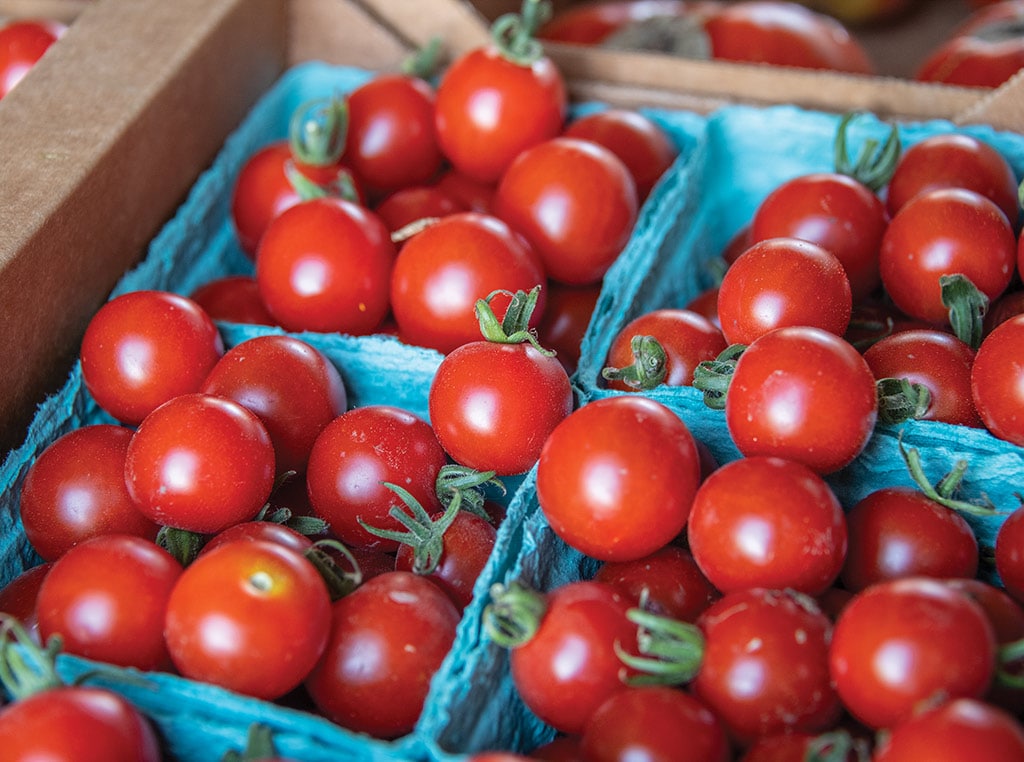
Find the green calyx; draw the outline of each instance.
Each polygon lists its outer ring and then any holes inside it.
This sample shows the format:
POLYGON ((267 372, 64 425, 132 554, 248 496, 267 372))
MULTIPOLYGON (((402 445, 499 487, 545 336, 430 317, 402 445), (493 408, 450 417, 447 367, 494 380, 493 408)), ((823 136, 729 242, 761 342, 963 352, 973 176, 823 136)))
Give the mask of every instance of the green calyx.
POLYGON ((527 642, 535 635, 546 610, 546 600, 543 594, 531 589, 518 581, 514 581, 506 586, 499 583, 492 585, 490 592, 491 600, 484 609, 482 617, 482 625, 489 638, 498 645, 505 648, 514 648, 527 642))
POLYGON ((37 644, 19 620, 10 615, 0 613, 0 684, 15 701, 65 684, 56 671, 56 658, 63 646, 59 636, 52 636, 43 647, 37 644))
POLYGON ((167 526, 163 526, 158 530, 155 540, 156 544, 165 550, 184 567, 192 563, 199 554, 207 540, 207 536, 191 531, 167 526))
POLYGON ((647 390, 652 389, 663 383, 667 375, 667 358, 663 347, 654 336, 636 335, 631 338, 630 345, 634 363, 623 368, 605 367, 601 373, 603 379, 611 381, 616 380, 635 390, 647 390))
POLYGON ((624 665, 634 672, 626 681, 632 685, 680 685, 690 682, 697 674, 703 661, 705 646, 705 638, 700 628, 693 624, 654 614, 644 609, 644 602, 642 598, 640 606, 629 610, 627 616, 634 623, 638 625, 637 636, 638 655, 630 653, 619 644, 615 644, 616 653, 624 665))
POLYGON ((902 443, 902 433, 898 440, 899 451, 915 483, 928 498, 950 509, 977 516, 1005 515, 1008 511, 1000 511, 986 498, 974 502, 955 499, 953 496, 960 487, 968 466, 967 461, 962 459, 957 461, 954 466, 936 485, 932 485, 925 474, 919 452, 914 448, 906 448, 902 443))
POLYGON ((475 309, 482 336, 487 341, 504 344, 518 344, 528 342, 538 351, 548 356, 554 356, 555 352, 544 348, 540 345, 535 333, 528 325, 538 302, 541 286, 537 285, 528 292, 518 291, 514 293, 504 290, 493 291, 486 298, 477 300, 475 309), (503 319, 499 321, 490 304, 494 297, 499 294, 511 295, 511 299, 503 319))
POLYGON ((256 762, 260 760, 276 759, 278 754, 273 742, 273 734, 271 728, 261 723, 255 722, 250 725, 245 749, 241 752, 232 750, 225 753, 220 762, 256 762))
POLYGON ((348 107, 345 98, 329 97, 310 101, 300 106, 293 114, 289 124, 289 144, 292 156, 301 164, 318 167, 330 166, 338 162, 345 148, 348 125, 348 107))
POLYGON ((332 538, 324 538, 313 543, 304 555, 315 567, 327 586, 332 601, 336 601, 352 592, 362 584, 363 578, 361 567, 349 548, 342 543, 332 538), (340 555, 350 567, 346 570, 338 563, 335 555, 340 555))
POLYGON ((728 390, 737 364, 742 353, 746 350, 747 346, 742 344, 735 344, 726 348, 714 360, 704 361, 698 364, 694 371, 693 387, 703 392, 705 405, 710 408, 720 410, 724 409, 728 390))
POLYGON ((989 298, 977 288, 969 278, 961 273, 942 275, 939 280, 942 302, 949 310, 949 321, 955 335, 974 350, 978 349, 984 336, 984 317, 988 309, 989 298))
POLYGON ((445 53, 442 38, 434 36, 424 47, 417 50, 403 61, 401 69, 404 74, 426 80, 433 78, 441 69, 445 53))
POLYGON ((480 471, 458 464, 445 464, 439 471, 436 481, 436 493, 442 505, 447 509, 457 499, 461 500, 461 509, 491 521, 484 507, 487 486, 497 490, 503 495, 507 492, 502 481, 496 477, 496 471, 480 471))
POLYGON ((869 762, 871 756, 868 743, 863 739, 854 739, 846 729, 839 729, 819 735, 808 741, 805 758, 809 762, 847 762, 852 752, 858 762, 869 762))
POLYGON ((507 14, 500 17, 492 24, 491 31, 492 40, 504 58, 520 66, 529 67, 544 55, 543 47, 535 36, 537 29, 551 17, 551 3, 547 0, 523 0, 520 12, 507 14))
POLYGON ((309 200, 319 198, 337 198, 358 203, 359 195, 352 174, 345 168, 339 167, 330 182, 324 184, 318 183, 303 173, 293 161, 289 160, 285 166, 285 173, 292 187, 302 200, 309 200))
POLYGON ((851 123, 860 113, 851 112, 844 115, 838 126, 834 146, 835 155, 834 162, 836 172, 852 177, 876 193, 887 185, 893 174, 902 150, 898 127, 893 125, 884 143, 879 148, 879 140, 867 139, 855 162, 850 159, 848 147, 848 131, 851 123))
POLYGON ((905 378, 883 378, 875 382, 878 400, 878 415, 881 422, 888 424, 897 424, 907 420, 923 418, 929 409, 931 402, 931 392, 925 385, 912 382, 905 378))

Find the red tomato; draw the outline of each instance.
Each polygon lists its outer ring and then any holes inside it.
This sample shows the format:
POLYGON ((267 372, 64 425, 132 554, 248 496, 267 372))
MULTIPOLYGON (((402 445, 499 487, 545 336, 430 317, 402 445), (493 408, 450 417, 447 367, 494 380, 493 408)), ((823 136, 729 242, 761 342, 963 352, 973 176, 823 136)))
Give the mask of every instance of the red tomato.
POLYGON ((185 569, 171 593, 167 606, 165 630, 168 650, 179 672, 186 677, 218 685, 244 694, 266 699, 277 699, 300 685, 323 653, 329 636, 331 600, 325 582, 312 564, 300 554, 280 544, 261 540, 228 542, 197 558, 185 569))
POLYGON ((580 745, 585 758, 593 762, 613 762, 633 758, 652 760, 674 760, 678 762, 727 762, 730 758, 730 746, 721 722, 700 700, 679 689, 661 686, 628 687, 614 694, 594 712, 583 729, 580 745))
POLYGON ((436 187, 455 200, 466 210, 485 213, 490 212, 494 194, 496 190, 496 182, 482 182, 469 177, 453 168, 449 168, 442 172, 436 181, 436 187))
POLYGON ((231 275, 213 279, 205 283, 192 292, 190 298, 206 311, 212 319, 231 322, 274 326, 276 322, 267 310, 260 297, 257 282, 253 276, 243 275, 231 275))
POLYGON ((909 577, 878 583, 856 594, 839 616, 834 629, 829 657, 833 681, 844 706, 858 720, 872 729, 891 728, 908 719, 921 704, 942 695, 948 699, 982 697, 993 680, 996 656, 994 631, 981 606, 941 581, 920 577, 909 577))
POLYGON ((208 373, 224 352, 223 342, 212 319, 192 299, 155 289, 124 293, 107 302, 96 312, 87 325, 80 350, 82 374, 86 387, 101 408, 126 425, 137 425, 156 407, 176 396, 197 391, 208 373))
POLYGON ((421 78, 404 74, 380 74, 354 90, 347 96, 348 120, 344 157, 371 194, 381 194, 409 186, 422 184, 432 179, 440 169, 442 160, 434 125, 435 92, 432 86, 421 78))
POLYGON ((606 361, 608 367, 614 371, 628 370, 628 377, 620 378, 618 372, 607 384, 609 388, 625 391, 654 388, 659 382, 673 387, 692 385, 694 370, 701 362, 715 359, 726 347, 726 341, 720 329, 706 318, 690 310, 671 308, 664 308, 645 313, 627 323, 613 338, 606 361), (654 357, 636 356, 632 345, 634 337, 649 336, 656 340, 665 358, 661 361, 656 350, 654 357), (647 371, 656 367, 656 372, 649 377, 647 371))
POLYGON ((721 326, 718 314, 718 302, 719 286, 714 286, 706 289, 689 301, 684 308, 699 314, 711 321, 721 331, 721 326))
POLYGON ((110 762, 117 760, 136 762, 160 762, 163 758, 160 744, 152 725, 126 698, 106 689, 82 686, 61 686, 33 694, 0 710, 0 747, 7 758, 14 760, 45 759, 52 762, 110 762))
POLYGON ((1024 508, 1018 508, 1005 519, 997 532, 994 551, 996 568, 1003 586, 1018 602, 1024 603, 1024 508))
POLYGON ((1021 26, 1024 21, 1024 2, 1003 2, 975 12, 942 43, 932 49, 919 65, 915 75, 918 80, 974 87, 997 88, 1024 66, 1024 39, 1021 35, 1021 26))
POLYGON ((537 327, 538 336, 542 345, 554 351, 569 375, 574 373, 580 360, 582 342, 588 328, 601 291, 601 283, 577 287, 570 286, 549 280, 543 315, 540 323, 537 327))
POLYGON ((420 715, 433 677, 452 645, 459 620, 459 610, 441 589, 425 578, 405 571, 393 571, 375 577, 333 604, 330 637, 323 656, 305 681, 305 688, 320 712, 343 727, 379 738, 393 738, 409 733, 420 715))
POLYGON ((313 346, 297 338, 285 335, 269 334, 248 339, 230 349, 213 368, 201 387, 201 392, 235 401, 257 416, 266 428, 274 448, 277 475, 292 471, 303 473, 314 442, 324 427, 346 410, 347 392, 339 371, 327 357, 313 346))
MULTIPOLYGON (((984 327, 983 332, 986 336, 998 325, 1016 315, 1024 313, 1024 289, 1017 288, 1005 292, 995 300, 991 302, 984 318, 984 327)), ((1020 272, 1024 263, 1024 245, 1020 245, 1018 251, 1018 272, 1020 272)))
MULTIPOLYGON (((466 210, 466 206, 439 186, 418 185, 403 187, 389 194, 375 207, 375 211, 392 233, 392 237, 401 248, 406 240, 394 234, 415 223, 421 224, 434 218, 441 218, 466 210)), ((403 231, 401 235, 406 235, 409 231, 403 231)))
POLYGON ((168 669, 170 662, 163 631, 165 610, 173 587, 182 573, 182 567, 170 554, 151 541, 130 535, 108 534, 84 541, 65 552, 53 565, 42 584, 37 598, 37 613, 40 637, 44 643, 53 635, 60 635, 65 652, 117 665, 145 670, 168 669))
POLYGON ((687 529, 687 536, 694 559, 711 584, 724 593, 756 587, 793 589, 811 595, 819 595, 836 580, 847 553, 847 528, 843 508, 825 480, 803 464, 778 458, 751 456, 726 463, 708 476, 697 490, 687 529))
POLYGON ((388 514, 392 506, 401 505, 399 498, 385 483, 399 484, 410 493, 428 513, 435 513, 441 506, 435 490, 439 471, 447 460, 430 424, 407 411, 388 405, 368 405, 347 411, 326 426, 314 444, 309 458, 306 481, 309 498, 315 514, 327 522, 333 535, 348 545, 380 548, 393 552, 399 547, 396 541, 383 539, 366 531, 360 522, 382 529, 400 530, 403 526, 388 514))
POLYGON ((9 93, 21 80, 43 55, 49 47, 63 35, 67 28, 63 23, 48 19, 9 20, 0 25, 0 99, 9 93))
POLYGON ((23 571, 12 578, 0 590, 0 612, 16 619, 34 642, 41 643, 36 612, 36 603, 41 585, 52 566, 52 562, 44 562, 23 571))
POLYGON ((885 205, 875 193, 858 180, 844 174, 823 172, 799 176, 776 187, 760 204, 754 214, 750 229, 751 243, 779 237, 790 237, 805 240, 820 246, 837 258, 848 276, 853 302, 862 301, 877 289, 881 281, 879 270, 879 248, 889 220, 885 205))
POLYGON ((971 400, 971 371, 975 354, 967 344, 951 334, 934 329, 911 329, 883 337, 864 351, 863 355, 876 379, 893 378, 905 379, 914 384, 920 384, 928 390, 930 401, 923 413, 915 417, 966 426, 981 427, 981 422, 971 400))
POLYGON ((335 198, 321 198, 303 202, 284 211, 270 223, 260 243, 256 265, 256 276, 261 297, 270 313, 289 331, 343 332, 355 335, 368 334, 381 324, 389 311, 389 287, 396 251, 384 222, 372 211, 350 202, 335 198))
POLYGON ((694 11, 693 6, 705 6, 713 3, 695 3, 678 0, 592 0, 588 2, 575 3, 558 11, 538 29, 537 37, 551 41, 584 44, 600 43, 612 34, 632 24, 658 17, 685 16, 694 11))
POLYGON ((1024 315, 1018 315, 997 326, 982 342, 975 357, 971 373, 971 387, 975 407, 988 430, 997 437, 1020 446, 1024 445, 1024 337, 1024 315))
POLYGON ((762 455, 777 456, 803 463, 819 473, 831 473, 845 467, 862 451, 873 431, 877 416, 876 381, 860 353, 844 340, 828 332, 812 327, 778 328, 754 341, 739 358, 727 393, 725 411, 727 427, 736 446, 744 456, 762 455))
POLYGON ((646 199, 657 182, 671 167, 679 152, 665 131, 653 120, 636 110, 612 108, 582 116, 568 125, 563 132, 563 136, 589 140, 610 149, 625 165, 634 179, 639 202, 646 199))
POLYGON ((47 447, 31 465, 22 484, 20 499, 20 517, 27 538, 41 558, 48 561, 55 560, 71 547, 93 536, 111 533, 131 534, 154 541, 158 530, 158 525, 138 511, 128 492, 124 477, 126 453, 133 431, 126 427, 104 424, 94 424, 75 429, 60 437, 47 447))
POLYGON ((232 524, 253 518, 268 499, 273 486, 275 467, 273 445, 265 428, 256 415, 232 400, 198 393, 177 397, 158 408, 143 421, 129 443, 125 465, 125 477, 130 495, 139 511, 157 523, 198 533, 214 533, 232 524))
POLYGON ((790 591, 753 588, 727 594, 705 611, 698 621, 706 639, 703 660, 692 686, 693 691, 718 717, 733 738, 745 745, 760 736, 783 732, 815 732, 832 726, 841 713, 840 703, 830 683, 828 653, 832 624, 811 599, 790 591))
POLYGON ((501 177, 494 202, 494 213, 525 236, 540 256, 550 278, 567 284, 584 285, 599 282, 630 239, 638 214, 638 200, 635 183, 626 166, 608 149, 592 142, 566 137, 559 137, 542 142, 519 154, 501 177))
MULTIPOLYGON (((401 339, 406 342, 448 353, 462 345, 480 339, 481 331, 475 308, 476 302, 497 291, 528 291, 537 286, 546 286, 547 278, 539 259, 526 241, 505 222, 491 215, 474 212, 462 212, 441 219, 415 235, 406 242, 396 262, 391 281, 390 301, 401 339)), ((510 300, 505 294, 498 294, 491 303, 496 315, 503 315, 510 300)), ((534 327, 540 322, 545 303, 540 300, 530 320, 534 327)))
POLYGON ((644 397, 619 396, 593 401, 577 409, 555 428, 544 445, 537 468, 537 495, 540 506, 555 533, 571 546, 594 558, 607 561, 623 561, 640 558, 662 547, 678 535, 686 523, 700 476, 700 458, 693 436, 683 421, 664 405, 644 397))
POLYGON ((812 326, 842 337, 848 327, 852 310, 852 302, 850 281, 839 258, 817 244, 791 237, 780 237, 761 240, 753 244, 728 267, 719 287, 717 304, 722 333, 729 344, 749 344, 771 330, 786 326, 812 326))
POLYGON ((213 535, 205 542, 200 550, 199 555, 207 554, 219 546, 236 541, 267 541, 280 544, 300 554, 304 554, 313 546, 313 541, 308 537, 284 524, 266 520, 253 520, 235 524, 213 535))
POLYGON ((879 744, 872 759, 876 762, 913 762, 926 759, 930 762, 950 762, 972 758, 983 759, 987 762, 1012 762, 1024 758, 1024 732, 1018 720, 1011 715, 993 706, 971 698, 962 698, 942 703, 936 707, 928 707, 892 727, 879 744))

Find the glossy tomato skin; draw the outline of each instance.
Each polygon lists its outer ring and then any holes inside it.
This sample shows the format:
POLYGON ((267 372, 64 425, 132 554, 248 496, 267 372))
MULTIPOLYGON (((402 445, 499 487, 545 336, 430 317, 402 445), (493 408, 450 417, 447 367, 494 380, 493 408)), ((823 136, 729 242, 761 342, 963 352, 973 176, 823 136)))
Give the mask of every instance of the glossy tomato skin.
POLYGON ((497 181, 489 182, 480 181, 467 176, 456 169, 450 167, 442 171, 435 182, 435 187, 458 202, 464 210, 490 213, 497 181))
POLYGON ((325 426, 346 410, 347 390, 338 369, 323 353, 305 341, 287 335, 269 334, 248 339, 229 349, 213 368, 201 387, 201 392, 233 400, 255 414, 264 425, 273 444, 277 475, 292 471, 303 474, 314 441, 325 426))
POLYGON ((261 540, 228 542, 193 561, 182 574, 171 593, 166 612, 165 629, 168 649, 180 674, 260 698, 277 699, 300 685, 325 649, 329 632, 331 600, 326 584, 314 566, 300 554, 280 544, 261 540))
POLYGON ((1024 354, 1024 315, 1018 315, 997 326, 983 341, 975 357, 971 374, 971 386, 974 405, 987 429, 996 436, 1019 446, 1024 444, 1024 388, 1021 383, 1024 373, 1024 354))
POLYGON ((1009 515, 1001 525, 997 533, 995 545, 995 564, 1002 583, 1009 594, 1019 602, 1024 603, 1024 510, 1018 508, 1009 515))
POLYGON ((971 527, 959 513, 935 502, 915 488, 894 486, 879 489, 870 493, 851 507, 847 514, 850 547, 841 575, 844 589, 856 592, 878 582, 909 576, 928 576, 938 578, 973 577, 978 569, 978 544, 971 527))
POLYGON ((86 327, 80 351, 83 380, 99 406, 120 422, 131 426, 138 425, 146 415, 161 404, 178 395, 195 392, 224 351, 223 341, 212 319, 194 302, 186 297, 163 291, 145 290, 125 293, 105 303, 93 316, 86 327))
POLYGON ((404 187, 425 183, 435 176, 442 164, 442 156, 437 140, 434 122, 435 93, 432 85, 419 77, 402 74, 380 74, 354 90, 347 96, 348 124, 343 155, 371 195, 389 192, 404 187))
POLYGON ((128 445, 133 433, 132 429, 111 424, 95 424, 81 427, 61 436, 46 448, 31 465, 22 486, 20 500, 20 515, 26 536, 42 559, 53 561, 74 545, 93 536, 108 533, 132 534, 151 540, 155 539, 159 526, 138 511, 127 490, 124 473, 128 445))
POLYGON ((587 286, 575 287, 549 281, 543 316, 537 328, 538 337, 542 346, 554 351, 568 374, 573 375, 580 360, 582 342, 588 328, 601 292, 601 282, 587 286))
POLYGON ((399 530, 403 527, 388 515, 391 506, 404 506, 399 497, 383 484, 387 482, 399 485, 409 492, 428 513, 436 513, 441 507, 436 494, 436 482, 439 471, 446 462, 445 454, 430 424, 408 411, 390 405, 368 405, 349 410, 327 425, 315 442, 309 458, 306 483, 309 499, 315 514, 328 522, 332 534, 347 544, 362 547, 375 547, 392 552, 398 549, 397 541, 377 537, 364 529, 359 520, 376 528, 399 530))
POLYGON ((145 670, 168 669, 170 662, 163 635, 164 614, 171 591, 182 572, 181 564, 152 541, 129 535, 110 534, 96 537, 76 545, 55 561, 40 588, 37 603, 37 616, 42 642, 57 634, 61 636, 65 652, 108 663, 145 670))
POLYGON ((736 446, 745 456, 760 455, 778 456, 801 462, 822 474, 834 472, 848 464, 862 451, 873 431, 877 418, 877 400, 874 377, 860 353, 844 340, 823 330, 810 327, 785 327, 772 331, 753 342, 740 356, 727 393, 725 410, 727 427, 736 446))
POLYGON ((131 498, 139 511, 159 524, 201 533, 214 533, 232 524, 253 518, 267 500, 272 490, 275 471, 273 444, 265 428, 257 416, 234 401, 206 394, 196 393, 178 397, 162 405, 143 421, 129 443, 125 464, 125 478, 131 498))
POLYGON ((486 341, 474 341, 456 348, 441 361, 431 385, 428 398, 429 416, 442 447, 455 462, 480 471, 494 470, 499 477, 525 473, 536 462, 549 435, 573 409, 574 399, 567 373, 555 356, 544 354, 529 344, 502 344, 486 341))
POLYGON ((696 562, 712 585, 724 593, 756 587, 793 589, 813 596, 822 593, 836 580, 845 559, 847 550, 847 527, 842 505, 823 478, 803 464, 777 457, 749 456, 722 465, 707 477, 697 490, 687 529, 689 545, 696 562))
POLYGON ((0 745, 6 758, 14 760, 45 759, 54 762, 161 762, 162 754, 156 734, 151 724, 128 700, 109 690, 85 686, 63 686, 40 692, 0 709, 0 745))
POLYGON ((23 627, 34 642, 41 643, 39 633, 36 602, 41 585, 52 566, 52 562, 44 562, 35 566, 30 567, 15 576, 0 589, 0 611, 16 619, 23 627))
MULTIPOLYGON (((627 25, 657 16, 683 15, 690 12, 695 3, 676 0, 598 0, 594 2, 580 3, 564 8, 539 27, 537 35, 540 39, 581 44, 593 44, 600 43, 611 34, 627 25)), ((711 3, 698 3, 695 5, 711 5, 711 3)))
POLYGON ((833 172, 821 172, 798 176, 779 185, 761 202, 754 214, 750 229, 751 243, 778 237, 793 237, 817 244, 836 257, 842 265, 849 279, 853 302, 861 301, 877 290, 881 282, 879 270, 879 247, 890 218, 885 205, 877 195, 862 183, 849 176, 833 172))
POLYGON ((421 713, 431 679, 452 646, 459 619, 459 610, 443 591, 426 578, 404 571, 394 571, 374 577, 333 604, 330 637, 323 656, 303 684, 320 712, 343 727, 379 738, 395 738, 411 731, 421 713))
POLYGON ((831 727, 841 714, 840 702, 830 684, 828 653, 831 624, 813 600, 790 591, 752 588, 725 595, 702 614, 698 622, 705 635, 706 643, 701 668, 692 684, 693 691, 719 718, 733 738, 741 744, 749 744, 754 738, 781 732, 814 732, 831 727))
POLYGON ((7 21, 0 25, 0 99, 8 94, 21 80, 49 48, 55 42, 63 35, 67 28, 63 23, 49 19, 20 19, 7 21))
MULTIPOLYGON (((547 278, 539 258, 527 242, 502 220, 492 215, 463 211, 438 221, 415 235, 403 246, 392 275, 390 297, 393 312, 402 340, 447 353, 464 344, 481 339, 481 332, 475 308, 477 300, 486 299, 493 291, 526 292, 541 285, 541 296, 530 320, 534 328, 543 316, 547 278)), ((502 318, 510 300, 500 293, 489 303, 497 316, 502 318)))
POLYGON ((438 142, 444 155, 458 171, 480 182, 495 184, 518 154, 530 147, 556 136, 563 128, 567 110, 567 94, 561 72, 546 55, 529 65, 523 66, 508 60, 492 45, 471 50, 456 59, 446 70, 437 88, 435 107, 435 124, 438 142))
POLYGON ((284 524, 265 520, 253 520, 235 524, 209 537, 204 543, 198 555, 207 554, 223 544, 236 541, 252 541, 261 540, 280 544, 300 554, 304 554, 312 547, 313 539, 284 524))
POLYGON ((537 467, 537 495, 541 508, 555 533, 569 545, 594 558, 605 561, 626 561, 643 557, 671 541, 685 527, 700 477, 700 458, 693 435, 682 420, 661 403, 643 397, 619 396, 593 401, 574 411, 553 431, 543 447, 537 467))
POLYGON ((276 322, 266 309, 260 297, 257 283, 254 277, 249 275, 227 275, 204 283, 190 294, 190 298, 202 307, 213 320, 273 326, 276 322))
MULTIPOLYGON (((466 206, 459 200, 437 185, 418 185, 403 187, 387 195, 374 207, 374 211, 384 222, 393 235, 407 226, 434 218, 442 218, 458 212, 466 211, 466 206)), ((399 248, 404 247, 405 240, 396 240, 399 248)), ((408 231, 403 231, 399 239, 408 231)))
POLYGON ((592 142, 568 137, 557 137, 538 144, 518 155, 501 177, 494 201, 494 213, 526 237, 540 257, 550 278, 571 285, 588 285, 600 280, 628 242, 638 216, 638 198, 635 183, 625 164, 607 148, 592 142))
POLYGON ((942 303, 940 280, 942 275, 958 273, 964 275, 991 301, 1000 296, 1009 284, 1016 267, 1016 238, 1004 213, 989 199, 973 191, 946 187, 915 196, 893 217, 883 237, 880 253, 880 268, 883 285, 897 307, 907 315, 941 325, 949 323, 949 308, 942 303))
POLYGON ((992 682, 996 655, 994 630, 980 605, 941 581, 922 577, 909 577, 878 583, 856 594, 842 611, 835 625, 829 656, 831 673, 838 693, 845 707, 859 721, 872 729, 891 728, 910 717, 920 704, 942 694, 950 699, 983 697, 992 682))
POLYGON ((986 11, 979 11, 976 15, 980 18, 969 20, 945 41, 930 51, 915 71, 915 78, 921 81, 934 82, 971 87, 996 88, 1016 74, 1024 65, 1024 44, 1021 39, 1020 29, 1024 19, 1024 7, 1010 3, 1002 3, 1016 18, 998 19, 987 22, 981 17, 986 11))
POLYGON ((341 332, 356 335, 369 334, 381 324, 389 310, 389 287, 396 251, 386 226, 379 216, 362 206, 338 198, 321 198, 302 202, 281 213, 269 225, 261 240, 256 263, 256 276, 261 297, 270 313, 289 331, 341 332))
POLYGON ((813 326, 842 337, 848 327, 852 310, 852 298, 850 281, 839 259, 826 249, 813 242, 791 237, 778 237, 756 241, 727 268, 719 287, 717 306, 721 330, 728 344, 749 344, 771 330, 786 326, 813 326))
POLYGON ((678 762, 728 762, 730 745, 720 721, 700 700, 679 689, 663 686, 643 687, 629 687, 613 695, 594 712, 584 729, 581 738, 581 749, 586 758, 595 762, 613 762, 634 756, 648 760, 674 760, 678 762))

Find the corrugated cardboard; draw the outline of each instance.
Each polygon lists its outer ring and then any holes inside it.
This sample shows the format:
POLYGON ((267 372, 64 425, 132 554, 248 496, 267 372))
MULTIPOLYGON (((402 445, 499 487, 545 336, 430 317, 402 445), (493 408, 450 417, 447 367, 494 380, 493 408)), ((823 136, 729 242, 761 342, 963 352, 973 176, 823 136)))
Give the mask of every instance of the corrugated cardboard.
MULTIPOLYGON (((507 0, 472 3, 459 0, 119 0, 87 1, 66 35, 0 105, 0 357, 0 446, 5 451, 19 442, 38 402, 63 381, 75 356, 84 326, 122 272, 140 257, 150 239, 173 212, 225 137, 255 100, 289 64, 312 59, 394 71, 409 52, 440 35, 452 56, 487 40, 489 20, 508 7, 507 0)), ((989 123, 1001 129, 1024 130, 1024 82, 1015 81, 994 92, 920 84, 892 77, 860 77, 768 67, 675 59, 664 55, 602 51, 554 44, 549 50, 569 79, 572 95, 619 103, 673 106, 706 112, 726 102, 786 102, 824 110, 863 109, 894 117, 943 117, 989 123)))

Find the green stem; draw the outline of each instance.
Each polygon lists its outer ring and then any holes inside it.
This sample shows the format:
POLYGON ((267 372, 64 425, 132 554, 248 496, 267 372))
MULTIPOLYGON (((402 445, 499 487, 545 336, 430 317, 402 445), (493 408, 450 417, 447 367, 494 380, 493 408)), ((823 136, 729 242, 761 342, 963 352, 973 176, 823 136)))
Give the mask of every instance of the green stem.
POLYGON ((513 344, 528 342, 538 351, 548 356, 553 356, 556 352, 544 348, 540 345, 534 332, 528 327, 539 298, 541 286, 537 285, 528 292, 521 291, 513 292, 502 290, 495 290, 485 298, 477 300, 475 308, 478 321, 483 338, 494 343, 513 344), (510 295, 511 299, 503 319, 499 322, 490 303, 498 294, 510 295))
POLYGON ((881 422, 888 424, 897 424, 910 419, 922 419, 931 405, 931 392, 925 385, 912 382, 907 378, 880 378, 876 383, 878 402, 878 415, 881 422))
POLYGON ((442 37, 434 36, 426 44, 404 60, 401 67, 402 73, 425 80, 430 80, 442 69, 442 61, 445 54, 442 37))
POLYGON ((667 375, 667 358, 663 347, 654 336, 634 335, 630 342, 633 364, 621 368, 607 367, 603 369, 601 374, 604 379, 610 381, 620 381, 632 389, 644 391, 652 389, 663 383, 667 375))
POLYGON ((154 542, 169 553, 184 567, 192 563, 202 549, 207 539, 205 535, 187 530, 164 526, 159 529, 154 542))
POLYGON ((848 131, 851 123, 860 113, 851 112, 844 115, 839 124, 834 142, 835 168, 838 173, 852 177, 876 193, 887 185, 893 174, 902 150, 898 128, 892 125, 886 140, 879 150, 879 142, 874 139, 867 139, 855 162, 850 160, 848 148, 848 131))
POLYGON ((940 276, 942 303, 949 309, 949 321, 955 335, 974 350, 978 349, 984 335, 984 318, 989 305, 989 299, 964 275, 958 273, 940 276))
POLYGON ((349 116, 347 103, 344 98, 328 97, 314 100, 302 104, 293 114, 289 124, 289 144, 292 155, 299 163, 310 166, 321 167, 331 166, 339 161, 345 147, 349 116))
POLYGON ((712 409, 724 409, 728 390, 739 358, 746 349, 746 345, 735 344, 728 347, 713 360, 700 362, 694 370, 693 387, 703 392, 705 405, 712 409))
POLYGON ((637 641, 639 656, 627 652, 619 643, 614 644, 616 651, 623 664, 637 673, 627 681, 634 685, 678 685, 687 683, 695 677, 702 663, 705 649, 705 641, 702 631, 696 625, 645 611, 642 607, 629 609, 627 617, 638 626, 637 641))
POLYGON ((255 722, 250 725, 245 749, 241 752, 231 750, 225 753, 220 762, 257 762, 261 760, 277 759, 278 753, 273 742, 273 734, 270 726, 255 722))
POLYGON ((503 57, 520 66, 529 67, 544 55, 543 45, 534 37, 537 30, 551 15, 551 3, 547 0, 524 0, 519 14, 511 13, 501 16, 492 24, 491 31, 492 40, 503 57))
POLYGON ((329 538, 325 538, 314 543, 305 553, 306 558, 312 563, 326 583, 332 601, 336 601, 353 591, 363 583, 363 577, 361 567, 349 548, 339 541, 329 538), (344 570, 329 551, 332 550, 341 555, 352 568, 348 571, 344 570))
POLYGON ((0 612, 0 684, 14 701, 60 686, 64 684, 56 670, 56 658, 62 647, 62 640, 58 635, 51 636, 43 648, 35 642, 19 620, 10 615, 0 612))
POLYGON ((490 589, 491 602, 484 608, 482 621, 483 627, 489 638, 498 645, 505 648, 514 648, 527 642, 535 635, 546 610, 546 600, 544 595, 527 587, 520 582, 514 581, 506 586, 496 582, 490 589))
POLYGON ((462 503, 462 509, 486 519, 491 520, 484 507, 486 499, 485 489, 488 485, 499 490, 504 496, 506 488, 494 471, 480 471, 458 464, 445 464, 439 471, 436 481, 436 493, 442 505, 447 509, 457 493, 462 503))
POLYGON ((960 512, 978 516, 1005 515, 1007 511, 999 511, 986 499, 979 502, 971 502, 953 499, 949 496, 958 486, 967 466, 966 461, 958 461, 954 468, 939 484, 943 486, 941 493, 929 482, 924 472, 919 452, 914 448, 904 448, 901 435, 898 441, 899 450, 914 481, 926 496, 943 506, 960 512))

